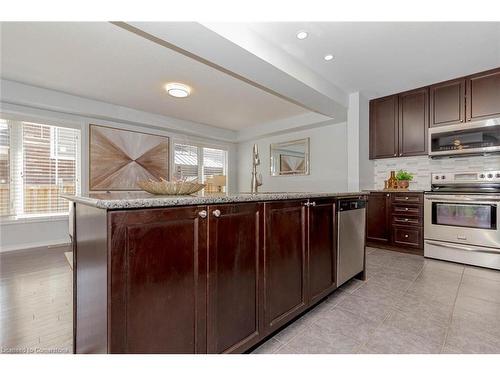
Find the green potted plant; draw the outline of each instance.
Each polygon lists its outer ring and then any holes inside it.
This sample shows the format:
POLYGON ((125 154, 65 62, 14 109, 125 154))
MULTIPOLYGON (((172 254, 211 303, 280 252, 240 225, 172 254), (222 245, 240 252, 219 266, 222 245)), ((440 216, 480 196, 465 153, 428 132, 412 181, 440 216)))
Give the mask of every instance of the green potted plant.
POLYGON ((399 170, 396 175, 396 178, 398 182, 398 187, 403 189, 407 189, 409 186, 409 182, 413 180, 413 175, 407 171, 399 170))

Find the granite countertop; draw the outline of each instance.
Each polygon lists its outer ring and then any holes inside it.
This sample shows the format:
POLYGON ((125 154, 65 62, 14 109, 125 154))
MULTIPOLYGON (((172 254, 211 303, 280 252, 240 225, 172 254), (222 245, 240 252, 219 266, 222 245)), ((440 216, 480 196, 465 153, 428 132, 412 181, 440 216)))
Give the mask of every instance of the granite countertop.
POLYGON ((375 192, 379 192, 396 193, 423 193, 427 190, 420 190, 414 189, 416 190, 411 189, 407 190, 396 190, 398 189, 393 190, 375 189, 368 189, 361 191, 365 193, 375 192))
POLYGON ((83 196, 84 195, 75 196, 62 194, 61 197, 73 201, 98 208, 111 210, 118 209, 179 206, 210 204, 220 204, 238 202, 249 202, 315 198, 333 197, 337 198, 364 195, 368 192, 347 192, 325 193, 287 192, 257 193, 258 194, 244 193, 218 193, 206 194, 202 193, 189 196, 158 196, 150 194, 146 192, 111 192, 109 193, 93 193, 83 196))

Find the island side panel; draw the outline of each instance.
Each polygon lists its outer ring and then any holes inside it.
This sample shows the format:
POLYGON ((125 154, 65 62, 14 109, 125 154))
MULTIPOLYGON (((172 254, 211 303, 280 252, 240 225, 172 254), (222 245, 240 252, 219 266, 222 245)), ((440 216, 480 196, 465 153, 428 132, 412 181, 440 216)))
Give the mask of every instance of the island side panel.
POLYGON ((74 270, 75 293, 74 300, 75 317, 74 326, 75 337, 74 341, 75 345, 74 353, 107 353, 107 260, 107 211, 89 206, 77 203, 75 211, 75 237, 74 255, 75 259, 74 270))

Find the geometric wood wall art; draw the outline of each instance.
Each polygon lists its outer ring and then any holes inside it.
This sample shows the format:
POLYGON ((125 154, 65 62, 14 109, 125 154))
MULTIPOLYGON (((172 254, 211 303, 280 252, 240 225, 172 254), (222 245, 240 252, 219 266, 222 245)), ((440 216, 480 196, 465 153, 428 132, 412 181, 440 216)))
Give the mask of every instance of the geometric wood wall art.
POLYGON ((90 124, 89 156, 89 191, 141 190, 137 185, 137 181, 151 178, 156 179, 162 177, 168 180, 169 174, 169 137, 155 135, 95 125, 90 124))

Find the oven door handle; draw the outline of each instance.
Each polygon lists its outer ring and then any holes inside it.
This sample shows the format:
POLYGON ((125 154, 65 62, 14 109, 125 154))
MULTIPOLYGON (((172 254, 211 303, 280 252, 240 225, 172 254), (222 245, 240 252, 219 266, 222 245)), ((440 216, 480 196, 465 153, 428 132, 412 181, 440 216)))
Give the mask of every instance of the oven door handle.
POLYGON ((438 242, 433 241, 425 240, 425 243, 431 245, 439 246, 452 249, 456 249, 461 250, 475 252, 493 254, 500 255, 500 251, 490 250, 485 249, 481 248, 475 248, 461 245, 438 242))
POLYGON ((496 205, 500 200, 493 199, 485 201, 485 200, 470 198, 453 198, 433 197, 426 197, 424 198, 430 201, 436 201, 444 203, 449 202, 459 202, 463 203, 468 202, 472 202, 480 204, 487 204, 496 205))

